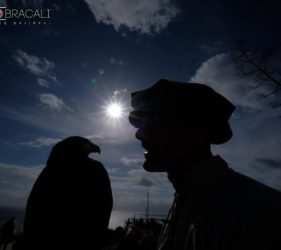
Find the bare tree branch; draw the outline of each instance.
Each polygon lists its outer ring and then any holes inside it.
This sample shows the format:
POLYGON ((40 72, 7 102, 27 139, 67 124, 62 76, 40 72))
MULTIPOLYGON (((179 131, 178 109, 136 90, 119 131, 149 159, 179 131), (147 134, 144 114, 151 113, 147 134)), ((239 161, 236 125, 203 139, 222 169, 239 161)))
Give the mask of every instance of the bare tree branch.
MULTIPOLYGON (((274 58, 280 50, 281 44, 279 44, 270 48, 261 50, 256 50, 250 49, 246 41, 244 40, 239 40, 236 44, 232 54, 232 58, 234 62, 236 67, 237 73, 240 77, 248 78, 252 78, 257 84, 251 87, 252 90, 260 88, 264 83, 274 89, 268 93, 261 94, 261 97, 264 98, 281 93, 281 64, 277 65, 274 62, 274 58)), ((274 108, 281 108, 281 101, 276 102, 270 104, 274 108)))

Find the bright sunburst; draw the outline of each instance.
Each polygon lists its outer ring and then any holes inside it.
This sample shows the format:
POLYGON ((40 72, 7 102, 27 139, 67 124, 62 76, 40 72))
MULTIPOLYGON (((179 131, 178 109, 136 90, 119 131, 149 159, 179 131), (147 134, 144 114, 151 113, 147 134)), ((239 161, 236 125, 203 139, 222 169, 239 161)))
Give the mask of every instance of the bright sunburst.
POLYGON ((108 105, 106 109, 106 113, 110 118, 117 119, 121 117, 123 112, 121 104, 117 103, 112 103, 108 105))

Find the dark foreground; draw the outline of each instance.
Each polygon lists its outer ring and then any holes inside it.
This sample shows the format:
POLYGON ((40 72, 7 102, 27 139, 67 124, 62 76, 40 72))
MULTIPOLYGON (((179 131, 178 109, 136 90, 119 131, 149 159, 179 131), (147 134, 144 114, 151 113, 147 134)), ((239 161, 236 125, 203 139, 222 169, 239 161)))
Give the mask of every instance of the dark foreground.
MULTIPOLYGON (((103 250, 152 250, 156 249, 157 240, 158 240, 161 230, 164 221, 156 218, 143 219, 145 218, 128 218, 124 223, 123 227, 118 227, 115 229, 108 229, 107 241, 105 242, 105 246, 103 250)), ((12 217, 5 222, 5 223, 1 225, 0 234, 0 250, 7 250, 9 249, 14 250, 20 250, 20 244, 18 244, 22 239, 22 232, 16 232, 15 228, 14 217, 12 217)))

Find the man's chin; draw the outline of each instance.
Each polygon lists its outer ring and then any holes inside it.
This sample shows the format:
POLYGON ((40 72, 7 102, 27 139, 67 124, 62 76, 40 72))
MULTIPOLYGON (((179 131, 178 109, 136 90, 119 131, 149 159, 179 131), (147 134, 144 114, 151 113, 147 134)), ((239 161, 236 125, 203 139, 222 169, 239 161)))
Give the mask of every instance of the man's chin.
POLYGON ((167 168, 162 164, 161 164, 147 160, 145 160, 143 164, 143 167, 146 171, 151 172, 167 172, 167 168))

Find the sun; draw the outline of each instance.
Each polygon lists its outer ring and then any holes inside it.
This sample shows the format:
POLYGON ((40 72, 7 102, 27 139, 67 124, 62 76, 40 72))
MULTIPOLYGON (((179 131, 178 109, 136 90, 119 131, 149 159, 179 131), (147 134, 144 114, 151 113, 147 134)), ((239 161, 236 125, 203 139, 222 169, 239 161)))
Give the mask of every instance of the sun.
POLYGON ((111 118, 116 119, 121 118, 122 114, 123 114, 123 110, 121 104, 117 103, 112 103, 108 105, 106 109, 106 114, 111 118))

